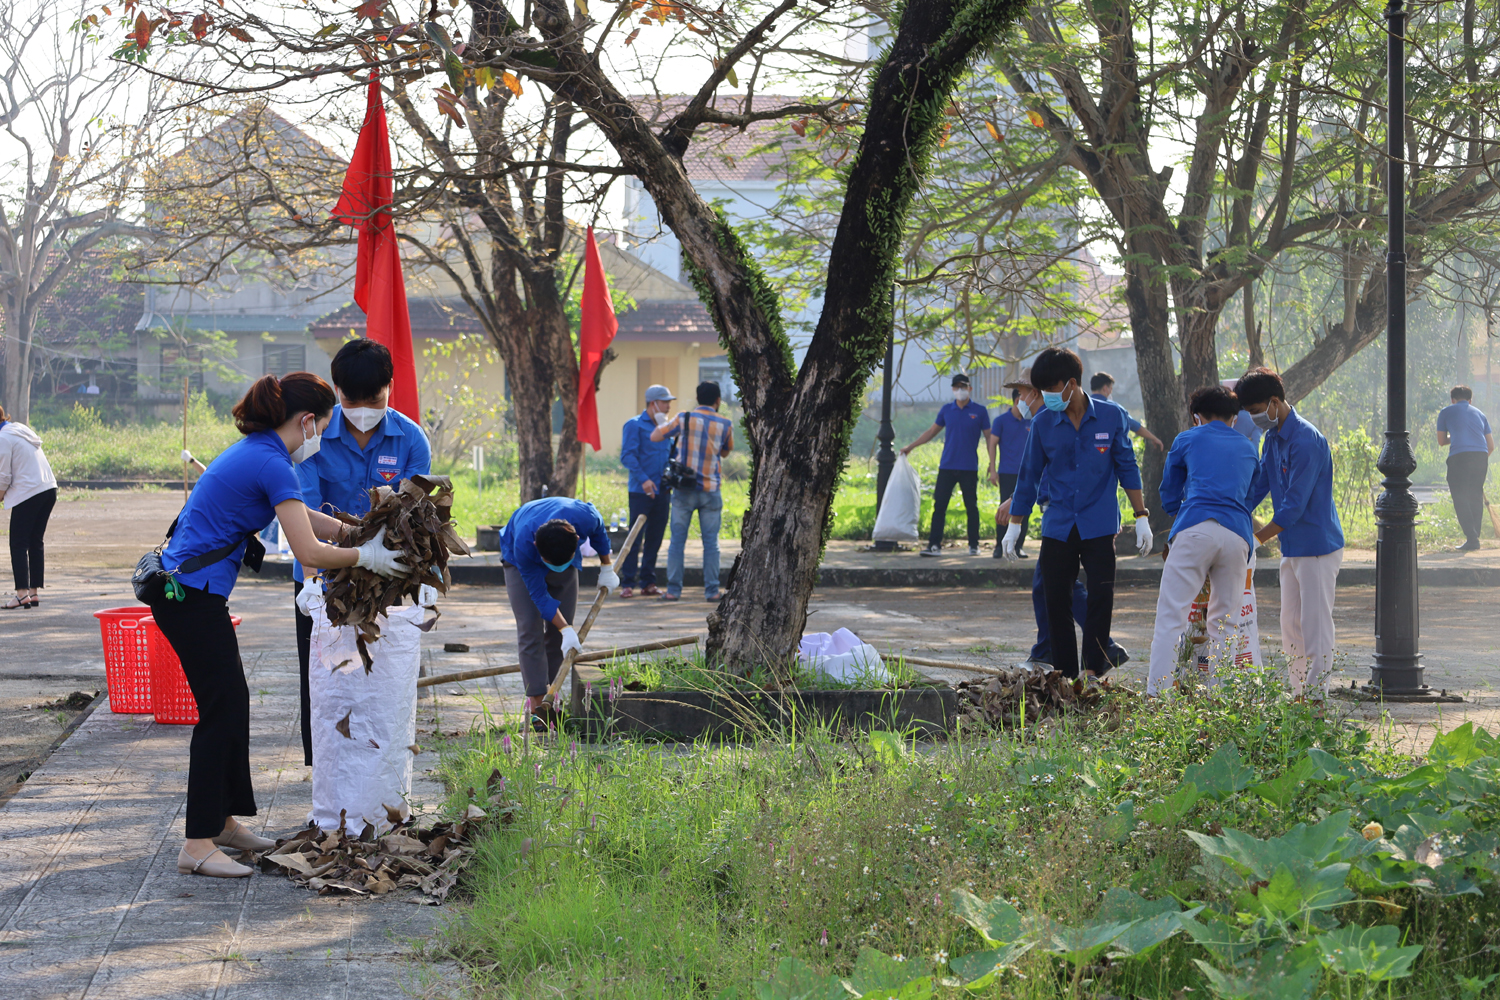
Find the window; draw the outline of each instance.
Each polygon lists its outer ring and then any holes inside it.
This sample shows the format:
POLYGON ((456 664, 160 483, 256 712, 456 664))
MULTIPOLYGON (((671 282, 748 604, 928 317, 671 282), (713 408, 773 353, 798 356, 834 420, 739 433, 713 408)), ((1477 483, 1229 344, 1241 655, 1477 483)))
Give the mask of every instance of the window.
POLYGON ((637 362, 637 384, 636 403, 643 405, 646 390, 652 385, 660 384, 666 386, 674 395, 678 395, 675 388, 678 371, 678 363, 676 358, 639 358, 637 362))
POLYGON ((192 345, 165 344, 161 345, 161 376, 165 390, 170 390, 179 384, 184 376, 188 377, 190 389, 194 392, 201 392, 204 388, 204 381, 201 348, 192 345))
POLYGON ((305 370, 306 362, 306 349, 304 345, 291 345, 265 344, 264 349, 264 366, 263 373, 280 377, 292 372, 305 370))
POLYGON ((721 356, 699 360, 699 381, 713 381, 719 384, 723 402, 727 404, 738 402, 737 391, 727 358, 721 356))

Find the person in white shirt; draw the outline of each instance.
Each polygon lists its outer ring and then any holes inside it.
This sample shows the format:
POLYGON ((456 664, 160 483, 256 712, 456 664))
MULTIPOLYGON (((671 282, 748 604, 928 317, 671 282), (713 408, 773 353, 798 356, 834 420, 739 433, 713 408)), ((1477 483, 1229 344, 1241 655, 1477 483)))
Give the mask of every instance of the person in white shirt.
POLYGON ((0 494, 5 508, 11 511, 9 542, 15 586, 14 596, 1 605, 0 609, 34 608, 39 606, 39 591, 44 585, 44 554, 43 539, 57 496, 57 483, 42 447, 41 438, 28 426, 8 419, 4 409, 0 407, 0 494))

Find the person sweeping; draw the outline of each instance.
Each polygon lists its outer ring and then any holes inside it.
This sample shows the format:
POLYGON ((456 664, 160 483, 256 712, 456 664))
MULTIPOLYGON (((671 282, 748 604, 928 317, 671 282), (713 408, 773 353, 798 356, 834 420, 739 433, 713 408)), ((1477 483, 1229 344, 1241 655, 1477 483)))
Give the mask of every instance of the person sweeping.
POLYGON ((600 558, 599 586, 617 592, 621 581, 611 565, 611 547, 604 520, 593 504, 566 497, 545 497, 520 506, 501 531, 500 548, 508 598, 516 623, 519 659, 526 696, 524 710, 529 720, 541 713, 547 691, 568 653, 583 650, 576 630, 571 623, 577 610, 581 541, 586 538, 600 558))
POLYGON ((1159 590, 1146 693, 1155 696, 1171 684, 1177 639, 1187 624, 1190 608, 1206 577, 1211 584, 1206 624, 1209 640, 1209 663, 1214 669, 1226 659, 1226 638, 1238 618, 1246 571, 1254 545, 1248 496, 1260 464, 1253 444, 1232 426, 1241 408, 1237 396, 1222 385, 1196 390, 1189 405, 1194 426, 1176 437, 1169 452, 1160 490, 1164 512, 1175 515, 1159 590))
POLYGON ((166 581, 160 594, 149 600, 155 622, 177 655, 200 712, 190 745, 186 814, 186 839, 176 862, 180 873, 229 878, 248 876, 253 870, 230 859, 221 849, 266 850, 275 842, 253 834, 234 818, 257 814, 249 762, 249 692, 227 603, 243 560, 256 567, 259 551, 247 557, 246 544, 276 517, 297 560, 305 567, 323 569, 358 566, 388 577, 406 569, 399 552, 386 547, 380 535, 358 548, 340 548, 319 539, 339 540, 345 527, 338 520, 307 508, 294 467, 317 452, 335 403, 333 388, 313 373, 297 372, 279 378, 269 375, 257 380, 231 412, 243 438, 217 457, 198 482, 172 528, 160 558, 166 581))

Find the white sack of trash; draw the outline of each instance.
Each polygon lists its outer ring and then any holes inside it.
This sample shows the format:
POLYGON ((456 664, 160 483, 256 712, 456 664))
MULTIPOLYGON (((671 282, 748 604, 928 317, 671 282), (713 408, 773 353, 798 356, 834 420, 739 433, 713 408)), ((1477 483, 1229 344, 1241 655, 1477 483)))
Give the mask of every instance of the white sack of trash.
POLYGON ((313 623, 309 677, 310 708, 313 750, 312 807, 308 819, 327 832, 338 829, 342 811, 346 829, 357 837, 368 823, 380 834, 390 828, 392 813, 408 818, 413 752, 416 736, 416 685, 421 659, 420 638, 425 609, 419 606, 390 607, 380 621, 381 638, 367 646, 374 663, 367 675, 355 645, 356 628, 331 626, 320 592, 308 601, 313 623))
POLYGON ((872 645, 864 642, 847 628, 840 628, 831 634, 825 632, 805 634, 799 644, 798 661, 837 682, 848 683, 859 681, 874 683, 884 683, 890 680, 890 676, 877 649, 872 645))

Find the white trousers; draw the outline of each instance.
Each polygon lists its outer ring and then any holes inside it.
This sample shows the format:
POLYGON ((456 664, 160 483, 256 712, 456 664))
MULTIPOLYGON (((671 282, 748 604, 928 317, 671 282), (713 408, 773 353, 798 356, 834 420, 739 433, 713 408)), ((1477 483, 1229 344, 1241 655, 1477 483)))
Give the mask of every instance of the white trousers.
POLYGON ((1187 625, 1190 610, 1207 577, 1210 585, 1210 599, 1207 614, 1208 662, 1216 669, 1226 655, 1228 636, 1235 635, 1240 616, 1250 550, 1244 538, 1212 519, 1183 529, 1173 536, 1161 579, 1147 683, 1147 694, 1155 695, 1170 687, 1176 662, 1177 641, 1187 625))
POLYGON ((1324 555, 1303 557, 1282 557, 1280 566, 1282 646, 1289 659, 1288 670, 1290 688, 1294 696, 1325 697, 1334 654, 1335 634, 1333 615, 1336 580, 1343 557, 1343 548, 1324 555))

